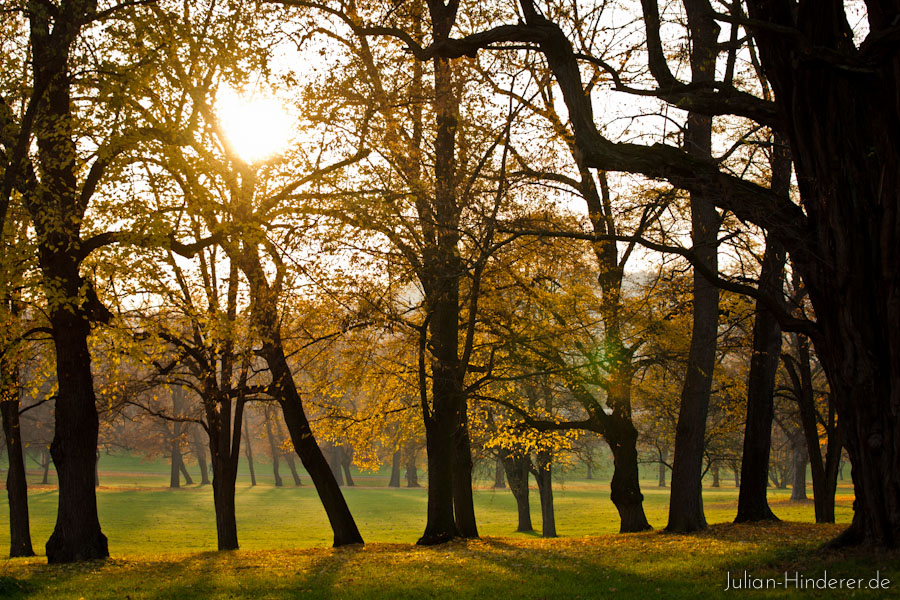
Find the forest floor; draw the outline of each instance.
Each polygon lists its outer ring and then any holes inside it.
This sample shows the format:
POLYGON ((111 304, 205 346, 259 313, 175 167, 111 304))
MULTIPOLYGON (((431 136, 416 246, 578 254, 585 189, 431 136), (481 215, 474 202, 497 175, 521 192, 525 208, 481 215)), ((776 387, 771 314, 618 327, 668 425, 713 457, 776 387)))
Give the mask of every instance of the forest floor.
MULTIPOLYGON (((510 491, 482 486, 474 495, 482 538, 423 549, 412 544, 424 528, 426 490, 386 487, 386 474, 355 475, 357 486, 343 488, 367 545, 333 550, 327 520, 307 477, 302 487, 273 487, 269 474, 260 474, 259 485, 251 487, 244 475, 239 479, 236 500, 240 551, 215 553, 215 527, 210 486, 193 485, 170 491, 163 465, 107 460, 102 460, 97 504, 112 556, 108 561, 49 567, 44 557, 0 560, 0 598, 187 598, 609 598, 685 598, 745 595, 761 598, 809 595, 832 597, 900 598, 900 554, 865 551, 824 551, 820 547, 850 522, 851 489, 844 483, 838 490, 838 525, 814 525, 812 502, 790 502, 790 490, 770 490, 771 506, 785 522, 760 525, 732 525, 738 493, 734 487, 704 488, 706 514, 711 526, 699 535, 664 534, 669 490, 643 480, 646 512, 655 532, 618 535, 618 517, 609 499, 608 476, 589 481, 569 475, 554 484, 558 539, 514 533, 516 509, 510 491), (822 591, 816 587, 830 579, 845 588, 822 591), (725 589, 747 584, 770 585, 768 590, 725 589), (850 578, 856 588, 862 579, 863 590, 846 589, 850 578), (881 590, 870 589, 877 576, 881 590)), ((55 521, 56 487, 32 485, 29 496, 35 549, 40 555, 55 521)), ((8 548, 8 514, 4 505, 0 510, 0 549, 8 548)), ((535 529, 541 528, 537 493, 531 498, 535 529)))

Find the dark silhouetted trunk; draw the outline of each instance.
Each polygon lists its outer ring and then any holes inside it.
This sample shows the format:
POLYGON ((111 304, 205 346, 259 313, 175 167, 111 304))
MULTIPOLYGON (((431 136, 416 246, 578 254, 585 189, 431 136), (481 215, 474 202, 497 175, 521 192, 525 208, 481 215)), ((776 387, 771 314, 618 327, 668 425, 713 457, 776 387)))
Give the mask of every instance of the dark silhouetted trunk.
POLYGON ((534 474, 538 487, 541 505, 542 521, 542 536, 546 538, 549 537, 557 537, 553 500, 552 479, 552 466, 550 453, 546 450, 537 452, 534 474))
MULTIPOLYGON (((802 226, 808 234, 798 252, 791 251, 793 265, 805 283, 816 316, 815 347, 830 384, 832 398, 841 424, 841 440, 850 455, 855 496, 854 517, 849 529, 834 543, 892 547, 900 545, 900 370, 900 255, 900 154, 896 140, 900 139, 900 56, 884 42, 896 32, 898 9, 896 2, 867 2, 867 39, 858 49, 842 2, 817 3, 803 2, 793 8, 787 3, 753 0, 748 3, 752 20, 776 27, 751 27, 765 72, 773 87, 780 114, 790 139, 806 221, 802 226), (814 60, 795 60, 808 40, 815 46, 814 60), (864 69, 845 69, 838 66, 844 61, 863 60, 864 69), (775 32, 777 27, 788 27, 798 35, 785 36, 775 32)), ((827 480, 820 471, 821 451, 810 448, 814 493, 819 480, 824 494, 827 480)))
POLYGON ((621 533, 637 532, 651 529, 643 508, 643 495, 640 489, 638 455, 636 447, 638 434, 630 419, 619 419, 614 413, 604 433, 605 438, 613 454, 614 468, 611 483, 611 499, 619 513, 621 533))
POLYGON ((507 449, 499 448, 498 452, 504 467, 506 478, 509 483, 509 488, 516 501, 518 516, 517 532, 525 532, 529 533, 534 531, 530 514, 529 491, 529 475, 531 471, 531 463, 528 455, 520 452, 513 452, 507 449))
MULTIPOLYGON (((702 496, 702 475, 706 425, 716 353, 719 290, 695 269, 693 273, 693 319, 691 340, 676 429, 667 530, 677 532, 697 531, 706 527, 702 496)), ((685 0, 684 4, 691 36, 691 52, 692 82, 700 84, 714 80, 719 28, 712 18, 712 11, 707 0, 685 0)), ((716 191, 709 186, 699 185, 690 193, 693 250, 697 261, 712 273, 718 273, 717 238, 719 218, 714 202, 716 191)), ((685 151, 702 161, 711 161, 712 118, 692 112, 689 116, 684 138, 685 151)))
POLYGON ((710 470, 712 474, 713 479, 711 487, 716 488, 720 488, 720 473, 719 466, 716 462, 711 466, 710 470))
MULTIPOLYGON (((49 563, 61 563, 106 558, 109 554, 106 536, 101 531, 97 511, 95 484, 97 479, 97 448, 99 425, 87 340, 89 333, 88 321, 60 306, 51 315, 56 351, 58 382, 58 394, 56 403, 54 436, 50 451, 58 474, 59 486, 57 521, 53 533, 45 546, 49 563)), ((81 282, 72 264, 73 272, 70 277, 61 277, 55 280, 81 282)), ((77 297, 78 292, 74 289, 71 297, 77 297)))
MULTIPOLYGON (((272 376, 271 391, 282 407, 285 422, 295 448, 314 485, 328 517, 334 535, 332 544, 336 547, 349 544, 361 544, 363 541, 338 484, 314 437, 307 419, 281 344, 280 333, 273 322, 261 321, 269 326, 260 329, 264 332, 264 339, 272 341, 264 343, 259 353, 266 361, 272 376)), ((275 319, 277 312, 273 309, 269 314, 275 319)), ((259 316, 254 315, 255 320, 259 323, 259 316)))
POLYGON ((0 411, 8 458, 8 470, 6 484, 9 506, 10 544, 10 557, 34 556, 30 533, 30 524, 27 491, 27 484, 19 416, 19 393, 18 380, 15 367, 10 364, 6 357, 0 357, 0 411))
POLYGON ((416 457, 417 451, 415 446, 409 445, 406 450, 406 461, 405 476, 408 488, 416 488, 421 487, 418 481, 418 471, 416 463, 416 457))
POLYGON ((392 454, 392 462, 390 479, 388 485, 390 487, 400 487, 400 482, 401 452, 399 448, 392 454))
POLYGON ((808 339, 801 335, 792 335, 797 353, 796 359, 787 355, 783 357, 797 401, 812 477, 816 522, 833 523, 835 518, 834 509, 838 467, 841 453, 841 430, 837 424, 834 404, 829 396, 826 415, 821 420, 825 427, 827 442, 824 460, 820 448, 820 419, 816 405, 815 392, 813 387, 810 350, 808 339))
MULTIPOLYGON (((778 519, 767 503, 767 490, 772 424, 774 416, 774 388, 781 347, 781 330, 774 316, 761 303, 757 302, 753 333, 753 347, 748 378, 747 414, 743 445, 742 472, 736 523, 778 519)), ((759 288, 774 297, 783 297, 783 272, 786 256, 782 245, 773 238, 768 240, 762 263, 759 288)), ((790 176, 790 159, 786 155, 779 161, 773 161, 773 190, 782 195, 789 194, 790 176)), ((784 155, 786 151, 783 147, 775 151, 784 155)))
POLYGON ((193 485, 193 480, 188 470, 185 462, 182 455, 180 462, 180 471, 185 481, 185 485, 193 485))

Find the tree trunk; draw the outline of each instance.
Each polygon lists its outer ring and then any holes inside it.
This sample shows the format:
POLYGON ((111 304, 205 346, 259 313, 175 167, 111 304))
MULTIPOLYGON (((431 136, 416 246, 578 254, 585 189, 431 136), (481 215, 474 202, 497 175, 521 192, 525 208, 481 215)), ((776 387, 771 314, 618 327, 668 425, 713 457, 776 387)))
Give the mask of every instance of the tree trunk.
MULTIPOLYGON (((774 89, 779 112, 789 133, 806 220, 808 239, 792 259, 807 288, 816 315, 815 345, 829 382, 841 427, 841 435, 851 460, 855 497, 853 523, 835 543, 893 547, 900 545, 900 377, 900 267, 900 169, 898 101, 900 94, 900 56, 880 45, 895 32, 897 9, 895 2, 867 2, 869 34, 861 50, 856 48, 842 3, 801 3, 795 12, 780 3, 753 0, 748 3, 752 20, 790 27, 798 36, 783 36, 763 27, 751 27, 765 72, 774 89), (865 61, 864 69, 845 69, 830 59, 798 60, 800 40, 812 40, 818 57, 832 56, 865 61)), ((810 451, 811 464, 818 462, 810 451)))
POLYGON ((720 476, 719 467, 718 463, 714 463, 711 467, 710 471, 711 469, 713 479, 711 487, 716 488, 720 488, 720 476))
POLYGON ((833 404, 829 401, 827 420, 825 426, 828 442, 824 461, 821 453, 819 439, 820 434, 810 360, 810 351, 808 339, 804 336, 794 335, 792 338, 797 351, 796 363, 785 356, 785 364, 793 386, 797 400, 803 432, 806 444, 812 478, 816 522, 827 523, 834 523, 834 497, 836 489, 836 464, 841 452, 840 430, 836 422, 833 404))
POLYGON ((170 438, 170 488, 180 488, 180 475, 182 464, 180 445, 181 445, 180 432, 180 423, 173 423, 173 431, 170 438))
POLYGON ((50 454, 47 448, 42 446, 41 451, 41 458, 42 478, 41 483, 46 486, 49 482, 49 470, 51 462, 50 454))
POLYGON ((323 454, 335 480, 339 486, 344 486, 345 484, 341 462, 341 456, 339 447, 329 442, 323 454))
POLYGON ((350 468, 352 464, 353 451, 344 445, 339 448, 340 464, 343 470, 346 482, 346 485, 351 487, 355 485, 351 473, 350 468))
POLYGON ((807 500, 806 487, 806 474, 807 470, 808 454, 805 446, 805 442, 802 438, 796 439, 799 436, 792 436, 791 442, 792 450, 792 488, 791 501, 803 501, 807 500))
POLYGON ((251 487, 256 486, 257 482, 255 474, 254 460, 253 456, 251 432, 250 431, 250 423, 248 422, 244 424, 244 434, 245 456, 247 460, 251 479, 251 487))
POLYGON ((505 489, 506 485, 505 482, 503 461, 499 453, 498 453, 495 458, 494 489, 505 489))
MULTIPOLYGON (((54 436, 50 451, 58 474, 59 482, 58 508, 56 526, 46 545, 48 563, 61 563, 105 558, 109 556, 106 536, 102 533, 98 518, 95 487, 99 422, 96 406, 87 340, 89 329, 87 321, 81 316, 59 307, 50 314, 55 344, 58 380, 54 436)), ((71 280, 79 281, 76 274, 71 280)))
MULTIPOLYGON (((766 498, 771 442, 771 431, 774 414, 773 399, 776 373, 781 350, 781 329, 770 311, 757 301, 753 332, 753 348, 748 379, 747 413, 742 455, 741 480, 736 523, 778 519, 770 508, 766 498)), ((773 238, 768 240, 762 263, 759 288, 779 299, 783 294, 782 274, 786 257, 783 246, 773 238)), ((789 156, 780 161, 773 161, 773 190, 780 194, 789 194, 790 168, 789 156)))
POLYGON ((351 544, 362 544, 363 540, 348 507, 338 484, 314 437, 302 406, 302 401, 297 391, 281 345, 280 332, 269 329, 275 336, 266 336, 274 343, 264 343, 260 353, 266 361, 272 375, 272 389, 282 408, 284 419, 295 448, 316 489, 327 515, 334 534, 333 543, 335 547, 351 544))
POLYGON ((406 450, 406 457, 407 459, 406 463, 405 476, 408 488, 416 488, 421 487, 418 481, 418 471, 416 463, 416 456, 417 452, 415 446, 409 445, 406 450))
POLYGON ((392 454, 392 463, 390 479, 388 485, 390 487, 400 487, 400 475, 401 453, 399 448, 392 454))
POLYGON ((666 456, 665 452, 663 450, 659 450, 658 475, 658 487, 665 488, 666 486, 667 465, 665 464, 666 456))
POLYGON ((279 470, 279 458, 281 454, 280 446, 274 435, 269 412, 268 405, 265 411, 265 421, 267 437, 269 442, 273 466, 273 475, 276 487, 283 487, 283 482, 279 470))
POLYGON ((636 446, 638 434, 630 420, 616 419, 614 414, 610 420, 610 425, 603 434, 613 454, 614 468, 611 483, 611 499, 617 509, 620 519, 620 533, 638 532, 651 529, 643 508, 643 495, 640 490, 638 456, 636 446))
POLYGON ((532 470, 529 456, 521 452, 513 452, 507 449, 499 448, 498 453, 502 461, 509 487, 516 502, 518 514, 518 521, 517 532, 529 533, 534 531, 530 514, 529 491, 529 474, 532 470))
POLYGON ((534 474, 538 486, 541 505, 542 521, 542 536, 546 538, 551 537, 557 537, 555 518, 555 513, 553 503, 552 478, 552 465, 549 451, 538 451, 534 474))
POLYGON ((201 485, 208 485, 210 482, 206 457, 206 451, 199 437, 200 433, 197 429, 194 429, 193 446, 195 455, 196 455, 201 475, 201 485))
POLYGON ((193 480, 187 468, 184 460, 182 455, 180 462, 180 470, 181 474, 184 478, 186 485, 193 485, 193 480))
MULTIPOLYGON (((296 487, 300 487, 302 483, 295 464, 295 458, 296 453, 293 448, 289 452, 285 453, 285 459, 292 476, 292 478, 296 487)), ((283 430, 279 421, 276 421, 276 427, 280 440, 284 438, 283 430)))
POLYGON ((19 415, 19 391, 17 374, 14 367, 10 365, 6 357, 1 357, 0 365, 0 412, 8 457, 8 470, 6 484, 9 506, 10 544, 10 557, 34 556, 30 533, 30 524, 27 491, 27 484, 19 415))

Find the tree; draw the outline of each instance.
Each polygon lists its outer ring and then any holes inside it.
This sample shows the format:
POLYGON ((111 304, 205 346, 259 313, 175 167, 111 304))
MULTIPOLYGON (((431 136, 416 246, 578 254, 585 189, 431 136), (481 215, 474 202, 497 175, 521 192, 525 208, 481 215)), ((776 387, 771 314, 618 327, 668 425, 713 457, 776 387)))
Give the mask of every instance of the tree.
MULTIPOLYGON (((900 541, 900 434, 900 419, 890 407, 900 381, 892 360, 879 360, 897 354, 900 341, 885 324, 897 321, 898 229, 892 217, 900 203, 896 143, 900 122, 895 109, 898 87, 892 29, 897 7, 892 3, 866 1, 869 33, 858 43, 847 19, 845 2, 748 0, 749 20, 741 14, 739 3, 729 16, 707 11, 714 19, 744 27, 752 35, 746 40, 758 49, 760 65, 775 93, 770 102, 719 81, 693 88, 677 80, 670 72, 662 49, 657 1, 642 0, 649 63, 659 87, 648 92, 704 114, 745 116, 787 133, 804 203, 802 207, 673 147, 610 142, 595 126, 591 99, 585 92, 576 52, 563 30, 528 0, 520 1, 523 21, 516 25, 502 25, 459 39, 446 39, 425 49, 404 38, 418 57, 466 55, 497 42, 533 43, 540 48, 563 94, 579 149, 590 167, 639 173, 667 180, 684 189, 714 188, 716 205, 765 230, 783 244, 809 291, 817 322, 796 318, 768 299, 783 329, 812 335, 833 390, 837 412, 847 431, 845 442, 852 462, 856 505, 853 524, 835 543, 895 547, 900 541)), ((717 284, 762 298, 757 289, 708 274, 717 284)))

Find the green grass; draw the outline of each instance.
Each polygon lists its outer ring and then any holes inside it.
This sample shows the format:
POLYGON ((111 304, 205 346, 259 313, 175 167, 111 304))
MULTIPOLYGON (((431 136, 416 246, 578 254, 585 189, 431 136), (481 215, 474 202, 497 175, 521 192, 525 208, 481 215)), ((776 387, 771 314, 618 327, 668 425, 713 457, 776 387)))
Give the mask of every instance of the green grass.
MULTIPOLYGON (((412 545, 425 527, 426 490, 386 488, 386 473, 356 476, 358 486, 343 490, 367 544, 364 548, 330 549, 331 531, 308 477, 303 487, 274 488, 264 465, 259 466, 260 485, 252 488, 243 474, 239 480, 236 498, 240 552, 216 553, 211 487, 195 485, 169 491, 165 464, 142 462, 131 457, 102 457, 98 497, 101 522, 110 544, 111 561, 70 566, 47 566, 43 557, 0 561, 0 598, 267 598, 304 597, 341 598, 450 597, 598 598, 611 596, 681 598, 724 594, 727 571, 738 577, 746 570, 763 578, 797 570, 809 577, 821 576, 823 569, 834 575, 872 578, 877 570, 894 581, 900 580, 898 555, 820 552, 816 549, 842 527, 813 525, 812 502, 789 502, 789 490, 769 490, 773 511, 789 523, 763 526, 729 525, 736 511, 737 491, 732 487, 704 489, 707 520, 714 525, 701 535, 677 536, 658 532, 618 536, 618 516, 609 499, 608 483, 575 479, 571 474, 555 486, 555 502, 559 540, 515 533, 515 504, 509 491, 480 487, 474 495, 482 540, 455 543, 435 548, 418 548, 412 545)), ((33 541, 39 554, 54 525, 57 493, 53 486, 31 486, 30 497, 33 541)), ((665 525, 669 491, 644 480, 645 510, 657 531, 665 525)), ((839 488, 838 521, 850 521, 850 489, 839 488)), ((8 547, 8 516, 5 505, 0 511, 0 548, 8 547)), ((532 493, 534 527, 541 528, 537 493, 532 493)), ((770 592, 770 597, 811 593, 807 590, 770 592)), ((867 590, 860 597, 885 597, 867 590)), ((830 597, 846 597, 846 589, 830 597)))

